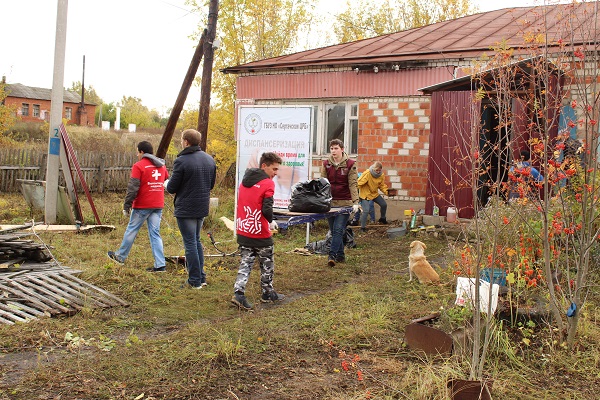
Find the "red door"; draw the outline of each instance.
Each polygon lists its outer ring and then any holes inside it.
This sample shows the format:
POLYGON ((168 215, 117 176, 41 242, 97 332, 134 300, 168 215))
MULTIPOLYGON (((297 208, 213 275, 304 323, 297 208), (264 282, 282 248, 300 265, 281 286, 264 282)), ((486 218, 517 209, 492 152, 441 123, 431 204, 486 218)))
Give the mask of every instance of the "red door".
POLYGON ((439 207, 440 215, 446 215, 447 207, 456 207, 460 218, 472 218, 474 215, 473 198, 474 177, 472 164, 474 149, 478 148, 478 134, 472 135, 473 129, 479 130, 480 102, 473 102, 473 92, 469 91, 432 92, 431 128, 430 135, 427 196, 425 212, 431 216, 434 205, 439 207))

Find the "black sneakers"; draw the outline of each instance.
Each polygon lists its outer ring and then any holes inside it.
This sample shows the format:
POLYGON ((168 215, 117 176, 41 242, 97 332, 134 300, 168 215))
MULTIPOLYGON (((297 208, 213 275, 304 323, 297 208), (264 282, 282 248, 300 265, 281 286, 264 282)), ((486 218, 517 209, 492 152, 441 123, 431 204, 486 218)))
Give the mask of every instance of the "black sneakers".
POLYGON ((152 267, 150 267, 146 269, 146 271, 151 272, 166 272, 166 267, 164 266, 160 267, 156 267, 158 268, 152 267))
POLYGON ((110 250, 107 254, 108 258, 120 265, 122 265, 124 264, 124 260, 117 256, 115 252, 111 251, 110 250))
POLYGON ((333 258, 329 258, 328 262, 328 266, 331 267, 335 267, 336 263, 336 262, 333 258))
POLYGON ((244 294, 240 292, 235 292, 233 298, 232 296, 231 302, 239 308, 239 309, 248 311, 252 311, 253 307, 247 300, 244 294))
POLYGON ((386 219, 384 218, 380 218, 378 221, 379 223, 387 225, 388 223, 386 219))
POLYGON ((285 299, 285 295, 276 293, 273 289, 273 291, 267 293, 263 293, 261 298, 261 302, 266 303, 270 302, 281 301, 285 299))

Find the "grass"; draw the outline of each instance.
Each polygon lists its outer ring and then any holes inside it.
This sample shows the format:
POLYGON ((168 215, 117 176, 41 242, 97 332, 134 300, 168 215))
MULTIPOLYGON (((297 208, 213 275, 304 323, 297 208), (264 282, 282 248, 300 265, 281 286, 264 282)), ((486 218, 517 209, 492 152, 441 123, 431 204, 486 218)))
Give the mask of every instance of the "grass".
MULTIPOLYGON (((405 348, 402 331, 411 320, 453 305, 454 297, 451 268, 445 268, 448 246, 445 240, 425 237, 429 259, 438 264, 444 286, 426 286, 407 281, 409 236, 388 240, 383 227, 356 238, 359 248, 347 250, 348 262, 329 269, 324 256, 303 256, 292 251, 304 245, 305 229, 299 226, 275 237, 275 288, 289 297, 282 305, 260 305, 259 269, 253 270, 247 290, 248 299, 258 307, 254 313, 240 312, 229 304, 239 261, 238 257, 207 257, 206 264, 209 286, 199 291, 180 288, 186 277, 182 266, 169 265, 167 274, 150 274, 143 270, 152 263, 147 234, 142 230, 124 267, 115 265, 105 255, 118 247, 126 224, 121 212, 123 194, 112 193, 93 198, 103 223, 117 226, 110 233, 42 233, 39 238, 53 247, 53 255, 63 264, 82 271, 81 277, 125 299, 131 306, 111 309, 87 309, 71 317, 45 318, 13 326, 0 326, 2 358, 21 362, 0 364, 0 399, 52 398, 81 399, 448 399, 447 378, 466 376, 469 359, 458 355, 447 358, 426 357, 405 348)), ((598 347, 600 341, 598 299, 595 291, 583 315, 585 320, 576 352, 568 352, 552 341, 551 327, 538 327, 528 347, 515 332, 498 329, 494 337, 486 374, 494 379, 493 399, 592 399, 600 382, 598 347)), ((221 215, 233 218, 232 193, 219 188, 220 208, 206 220, 206 226, 228 251, 237 248, 232 236, 218 219, 221 215)), ((162 226, 166 254, 174 256, 184 254, 169 199, 162 226)), ((9 211, 1 207, 1 222, 20 223, 36 214, 25 208, 19 195, 0 195, 0 203, 10 205, 9 211)), ((326 223, 319 222, 312 231, 312 241, 325 237, 326 223)), ((85 214, 89 214, 89 206, 83 204, 85 214)))

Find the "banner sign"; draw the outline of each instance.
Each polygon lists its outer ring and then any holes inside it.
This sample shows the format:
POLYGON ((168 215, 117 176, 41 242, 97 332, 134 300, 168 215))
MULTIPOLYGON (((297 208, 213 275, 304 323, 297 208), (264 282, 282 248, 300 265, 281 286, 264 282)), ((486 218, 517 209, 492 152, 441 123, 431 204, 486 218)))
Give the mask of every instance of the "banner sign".
POLYGON ((311 120, 312 106, 239 106, 237 137, 238 141, 237 168, 236 182, 238 186, 241 182, 247 168, 260 168, 259 162, 261 155, 265 152, 276 152, 283 160, 277 175, 274 179, 275 185, 274 208, 288 208, 291 191, 291 188, 295 183, 309 179, 311 160, 311 149, 310 142, 312 126, 311 120))

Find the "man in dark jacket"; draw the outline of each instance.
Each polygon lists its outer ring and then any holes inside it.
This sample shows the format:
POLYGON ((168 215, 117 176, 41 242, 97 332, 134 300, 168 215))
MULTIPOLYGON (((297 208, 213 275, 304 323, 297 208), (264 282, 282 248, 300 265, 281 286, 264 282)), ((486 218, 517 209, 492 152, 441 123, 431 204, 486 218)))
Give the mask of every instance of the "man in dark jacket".
POLYGON ((185 249, 186 265, 188 272, 188 278, 187 282, 193 289, 200 289, 207 284, 204 269, 204 258, 202 245, 200 241, 200 235, 204 219, 209 213, 210 191, 214 188, 216 177, 216 165, 213 158, 200 149, 201 134, 197 131, 192 129, 188 129, 183 132, 181 141, 183 149, 178 155, 174 163, 172 175, 165 186, 168 193, 175 194, 174 207, 174 212, 183 241, 185 249))
POLYGON ((164 205, 164 195, 163 182, 169 177, 163 160, 154 156, 152 144, 146 141, 142 141, 137 144, 138 161, 133 165, 124 203, 123 214, 130 218, 120 247, 116 252, 108 251, 108 258, 122 265, 128 256, 137 235, 144 222, 147 223, 149 237, 155 265, 146 269, 152 272, 165 272, 165 260, 162 239, 160 233, 160 227, 162 212, 164 205))
POLYGON ((243 310, 252 310, 252 306, 245 297, 245 290, 253 264, 258 256, 261 272, 262 302, 272 302, 282 300, 286 297, 277 293, 273 288, 273 276, 274 270, 272 230, 277 229, 277 224, 273 220, 273 197, 275 189, 273 178, 276 176, 282 160, 278 155, 272 152, 265 152, 260 159, 260 168, 247 168, 238 192, 236 216, 236 231, 241 257, 241 261, 234 287, 234 295, 231 302, 243 310))

